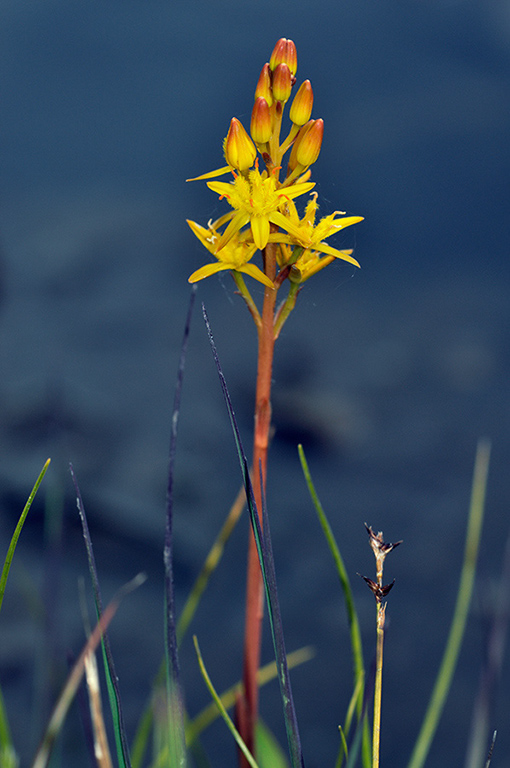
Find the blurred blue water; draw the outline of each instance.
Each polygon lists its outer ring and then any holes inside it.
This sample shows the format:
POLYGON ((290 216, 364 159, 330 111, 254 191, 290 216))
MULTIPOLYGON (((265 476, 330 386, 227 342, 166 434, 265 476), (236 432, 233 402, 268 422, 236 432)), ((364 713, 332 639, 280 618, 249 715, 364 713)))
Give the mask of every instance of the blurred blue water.
MULTIPOLYGON (((485 585, 472 617, 463 662, 429 766, 461 763, 483 647, 480 625, 490 585, 498 575, 508 523, 509 403, 508 209, 510 169, 510 11, 506 2, 440 1, 259 2, 250 6, 231 2, 4 2, 0 11, 0 234, 2 250, 0 325, 0 465, 3 542, 47 454, 69 500, 63 595, 64 647, 82 642, 75 573, 85 569, 65 465, 72 458, 93 523, 108 590, 141 568, 153 575, 113 630, 132 728, 161 651, 161 545, 172 384, 188 296, 187 277, 205 258, 183 221, 188 216, 204 223, 222 207, 203 184, 185 184, 183 179, 222 165, 221 143, 233 114, 248 125, 255 81, 278 36, 292 37, 298 45, 298 81, 311 78, 315 95, 314 115, 326 120, 324 146, 314 171, 325 214, 338 208, 367 217, 355 234, 360 273, 339 264, 303 292, 298 310, 281 336, 275 367, 275 438, 269 496, 289 647, 315 642, 319 658, 294 676, 308 766, 333 764, 339 723, 348 703, 349 665, 345 658, 346 628, 333 570, 303 490, 294 446, 298 439, 307 444, 316 481, 342 541, 350 574, 371 569, 363 521, 404 542, 390 566, 399 583, 392 594, 385 688, 383 761, 398 764, 407 758, 440 654, 455 593, 475 443, 481 433, 494 438, 494 456, 482 568, 485 585)), ((193 327, 183 406, 178 474, 178 579, 183 595, 239 483, 237 464, 203 327, 197 314, 193 327)), ((204 653, 219 688, 239 675, 245 527, 238 533, 196 626, 204 653), (227 614, 220 589, 236 584, 227 614)), ((250 439, 255 344, 249 318, 225 278, 200 285, 247 444, 250 439)), ((28 705, 35 629, 16 599, 20 586, 14 580, 4 608, 3 687, 20 712, 28 705)), ((42 532, 35 514, 32 532, 26 530, 24 562, 39 577, 42 532)), ((206 700, 190 648, 183 649, 191 710, 206 700)), ((509 738, 505 730, 508 692, 497 699, 498 766, 507 761, 509 738)), ((361 582, 357 587, 369 658, 372 651, 372 606, 361 582)), ((279 705, 275 689, 262 702, 278 723, 279 705)), ((23 728, 16 712, 12 724, 19 743, 23 728)))

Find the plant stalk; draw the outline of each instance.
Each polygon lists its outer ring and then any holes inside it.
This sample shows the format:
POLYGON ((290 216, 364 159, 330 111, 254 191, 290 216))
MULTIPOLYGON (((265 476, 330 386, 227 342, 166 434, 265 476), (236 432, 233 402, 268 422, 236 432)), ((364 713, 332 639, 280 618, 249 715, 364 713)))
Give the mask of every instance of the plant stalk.
POLYGON ((379 764, 380 746, 381 705, 382 695, 383 644, 384 644, 384 631, 386 603, 377 602, 377 630, 376 653, 376 670, 375 679, 374 702, 372 761, 372 768, 378 768, 379 764))
MULTIPOLYGON (((251 753, 254 754, 254 735, 258 712, 258 687, 257 676, 260 663, 260 653, 263 610, 263 583, 254 536, 250 529, 247 578, 243 676, 243 695, 237 706, 238 726, 242 737, 251 753)), ((252 480, 254 495, 259 517, 262 525, 262 503, 267 473, 267 457, 271 419, 271 405, 270 398, 275 338, 274 327, 275 306, 277 291, 270 288, 265 288, 260 327, 258 329, 258 353, 253 454, 253 476, 252 480)), ((275 246, 269 243, 264 251, 265 272, 272 281, 276 275, 275 246)))

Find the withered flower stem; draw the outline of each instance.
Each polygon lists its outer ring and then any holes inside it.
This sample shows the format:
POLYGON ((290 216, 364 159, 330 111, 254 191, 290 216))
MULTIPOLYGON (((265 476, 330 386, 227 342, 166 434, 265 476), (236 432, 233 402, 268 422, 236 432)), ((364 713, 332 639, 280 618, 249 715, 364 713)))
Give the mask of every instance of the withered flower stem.
POLYGON ((362 575, 362 577, 374 595, 377 607, 376 628, 377 635, 376 652, 376 668, 374 698, 372 756, 372 768, 379 768, 381 710, 384 633, 386 610, 387 603, 383 601, 393 587, 395 579, 390 584, 383 585, 383 574, 384 560, 389 553, 403 541, 384 543, 382 532, 375 533, 372 528, 365 523, 365 527, 369 536, 369 542, 376 560, 376 581, 362 575))

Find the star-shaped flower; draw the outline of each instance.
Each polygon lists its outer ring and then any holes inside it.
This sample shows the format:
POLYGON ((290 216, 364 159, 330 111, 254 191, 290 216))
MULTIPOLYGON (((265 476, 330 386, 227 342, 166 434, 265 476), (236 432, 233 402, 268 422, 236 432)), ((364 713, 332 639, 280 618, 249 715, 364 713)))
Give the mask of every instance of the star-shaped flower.
MULTIPOLYGON (((234 174, 234 181, 230 183, 214 181, 206 183, 210 189, 228 200, 234 211, 229 214, 230 222, 221 237, 217 245, 219 249, 223 248, 246 224, 250 223, 253 240, 258 249, 264 249, 270 239, 270 223, 276 224, 288 232, 287 223, 289 219, 280 212, 292 199, 309 191, 316 185, 312 182, 303 182, 279 188, 275 176, 266 172, 261 175, 257 167, 245 174, 234 174)), ((293 222, 288 222, 291 227, 293 222)))
POLYGON ((194 272, 188 280, 191 284, 220 271, 230 270, 247 274, 270 288, 274 287, 273 283, 256 265, 248 263, 257 250, 257 246, 243 235, 234 235, 226 245, 218 250, 218 242, 220 237, 213 224, 209 224, 207 229, 192 221, 186 220, 193 232, 206 248, 216 257, 217 261, 205 265, 194 272))
POLYGON ((301 272, 300 282, 304 281, 331 262, 335 258, 340 258, 360 268, 359 263, 351 256, 352 250, 340 250, 328 245, 324 240, 339 231, 363 220, 361 216, 345 216, 341 211, 336 211, 328 216, 324 217, 315 225, 316 212, 318 208, 317 199, 317 193, 314 193, 306 207, 304 217, 300 219, 294 203, 290 198, 287 202, 285 214, 277 210, 272 219, 273 223, 285 229, 288 234, 280 233, 274 233, 269 236, 269 242, 275 242, 302 247, 304 250, 294 262, 295 268, 301 272), (323 253, 327 258, 320 258, 323 253))

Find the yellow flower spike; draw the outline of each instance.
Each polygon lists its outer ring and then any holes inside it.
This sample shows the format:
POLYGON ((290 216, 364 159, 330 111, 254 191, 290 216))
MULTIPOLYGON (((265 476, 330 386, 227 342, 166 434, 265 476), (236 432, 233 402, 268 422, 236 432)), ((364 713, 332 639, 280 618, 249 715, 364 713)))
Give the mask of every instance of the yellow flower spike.
POLYGON ((311 116, 313 104, 313 92, 310 80, 305 80, 300 87, 293 100, 289 113, 290 120, 296 125, 302 126, 307 123, 311 116))
POLYGON ((289 67, 292 76, 294 79, 297 69, 297 54, 296 47, 293 41, 285 38, 282 38, 277 41, 272 53, 269 64, 270 68, 273 72, 279 64, 284 63, 289 67))
POLYGON ((242 172, 247 170, 254 164, 257 153, 256 148, 240 121, 236 118, 232 118, 227 136, 224 145, 224 154, 228 164, 233 168, 242 172))
POLYGON ((269 106, 266 100, 262 97, 258 97, 255 101, 252 113, 250 131, 252 139, 259 145, 265 144, 270 140, 272 133, 272 120, 269 106))
POLYGON ((271 84, 271 72, 269 63, 266 63, 262 69, 255 91, 255 99, 260 97, 265 99, 269 107, 271 107, 273 103, 272 89, 271 84))
POLYGON ((254 242, 258 249, 264 249, 269 239, 271 222, 288 231, 286 217, 280 212, 280 208, 284 208, 287 202, 311 190, 316 185, 312 182, 300 183, 278 188, 276 179, 274 175, 260 174, 257 166, 246 175, 235 175, 233 182, 229 183, 215 181, 207 182, 207 186, 221 197, 225 197, 236 212, 221 237, 217 245, 218 249, 223 248, 235 234, 241 230, 249 222, 254 242))
POLYGON ((280 102, 284 103, 290 98, 292 87, 292 78, 291 71, 287 64, 281 62, 276 68, 273 73, 272 88, 272 92, 275 99, 280 102))
POLYGON ((244 273, 252 277, 268 287, 273 288, 274 284, 256 265, 248 263, 256 252, 257 248, 255 244, 242 236, 232 238, 226 246, 218 251, 217 247, 220 236, 211 224, 207 229, 192 221, 186 220, 195 235, 208 250, 215 255, 217 262, 207 264, 197 270, 188 278, 188 282, 195 283, 213 274, 226 270, 244 273))

